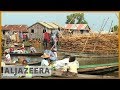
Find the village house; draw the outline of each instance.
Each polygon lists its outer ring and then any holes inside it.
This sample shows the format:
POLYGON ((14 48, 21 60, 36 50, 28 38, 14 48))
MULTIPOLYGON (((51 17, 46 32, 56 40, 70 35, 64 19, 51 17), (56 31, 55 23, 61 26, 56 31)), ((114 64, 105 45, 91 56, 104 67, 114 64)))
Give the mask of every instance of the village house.
POLYGON ((68 30, 73 31, 73 34, 85 34, 89 33, 90 29, 91 28, 87 25, 89 24, 66 24, 65 26, 65 30, 70 31, 68 30))
POLYGON ((6 34, 9 34, 10 36, 13 35, 14 32, 22 33, 20 32, 28 34, 27 28, 29 27, 26 25, 4 25, 6 26, 2 26, 2 38, 4 39, 6 34))
POLYGON ((27 31, 28 26, 26 25, 5 25, 3 26, 2 27, 2 31, 1 29, 2 33, 1 32, 2 36, 2 40, 3 44, 1 45, 6 46, 7 46, 7 47, 11 45, 12 42, 10 41, 19 42, 23 40, 22 36, 25 36, 23 35, 27 36, 28 32, 27 31), (15 32, 17 37, 14 38, 14 41, 13 39, 13 35, 15 35, 15 32))
POLYGON ((43 29, 45 28, 49 34, 50 33, 51 33, 52 30, 55 30, 59 28, 57 27, 61 27, 61 26, 55 23, 51 22, 38 22, 34 24, 29 27, 28 28, 29 38, 32 39, 38 39, 43 40, 43 29))

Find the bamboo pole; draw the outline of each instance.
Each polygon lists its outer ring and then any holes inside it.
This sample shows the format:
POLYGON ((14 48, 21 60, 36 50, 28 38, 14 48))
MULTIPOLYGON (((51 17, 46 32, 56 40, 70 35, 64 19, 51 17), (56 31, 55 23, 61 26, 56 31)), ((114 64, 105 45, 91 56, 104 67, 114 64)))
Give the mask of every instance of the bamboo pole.
POLYGON ((115 14, 117 17, 119 21, 119 16, 115 13, 115 14))
MULTIPOLYGON (((112 21, 110 27, 108 34, 110 33, 112 26, 113 20, 112 21)), ((103 39, 105 37, 103 36, 101 39, 103 39)), ((113 42, 112 45, 115 45, 113 42)), ((112 34, 110 34, 110 35, 111 35, 112 34)))
POLYGON ((102 31, 105 31, 103 30, 106 25, 108 20, 109 20, 109 17, 108 17, 104 25, 99 32, 98 37, 100 35, 102 31))
POLYGON ((101 26, 100 30, 102 30, 104 23, 105 19, 104 19, 101 26))
MULTIPOLYGON (((101 28, 99 32, 97 38, 96 36, 96 40, 101 34, 101 33, 103 30, 109 18, 110 17, 108 17, 103 27, 101 25, 101 28)), ((97 39, 94 45, 93 52, 94 52, 96 48, 96 44, 98 43, 97 39)), ((102 23, 102 25, 103 25, 103 24, 102 23)))
POLYGON ((108 35, 111 31, 113 20, 112 20, 109 31, 108 30, 108 35))
MULTIPOLYGON (((83 53, 87 45, 88 39, 89 41, 89 37, 87 37, 85 44, 85 45, 82 50, 83 53)), ((92 28, 94 25, 93 23, 93 25, 92 28)), ((94 36, 93 32, 92 33, 94 36)))
POLYGON ((83 53, 85 49, 89 38, 88 36, 87 39, 85 43, 85 45, 82 50, 83 53))

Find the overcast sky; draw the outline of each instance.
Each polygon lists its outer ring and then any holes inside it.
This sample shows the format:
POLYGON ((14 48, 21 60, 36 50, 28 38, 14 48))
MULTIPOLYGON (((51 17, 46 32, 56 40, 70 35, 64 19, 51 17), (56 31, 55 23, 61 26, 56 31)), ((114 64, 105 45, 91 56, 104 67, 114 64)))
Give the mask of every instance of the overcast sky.
MULTIPOLYGON (((25 12, 2 12, 2 25, 19 24, 25 24, 29 26, 35 23, 40 21, 49 22, 54 22, 59 24, 63 26, 65 26, 66 18, 66 16, 77 12, 27 12, 23 11, 25 12)), ((88 23, 88 24, 94 32, 95 31, 99 31, 100 28, 104 20, 104 23, 107 19, 108 18, 109 18, 104 29, 107 31, 109 30, 112 20, 113 20, 112 26, 117 25, 118 25, 118 19, 116 14, 119 14, 116 12, 83 12, 85 15, 85 19, 88 23)))

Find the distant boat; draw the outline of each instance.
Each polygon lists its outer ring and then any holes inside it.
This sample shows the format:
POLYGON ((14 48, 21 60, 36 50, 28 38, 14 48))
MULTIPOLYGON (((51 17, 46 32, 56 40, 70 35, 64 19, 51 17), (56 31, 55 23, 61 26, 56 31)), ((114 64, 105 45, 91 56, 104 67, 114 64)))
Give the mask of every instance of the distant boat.
MULTIPOLYGON (((28 65, 40 65, 41 61, 32 61, 34 62, 29 62, 28 65)), ((23 64, 17 63, 4 63, 7 65, 20 65, 21 66, 23 64)))
POLYGON ((10 53, 11 56, 40 56, 44 54, 41 53, 10 53))

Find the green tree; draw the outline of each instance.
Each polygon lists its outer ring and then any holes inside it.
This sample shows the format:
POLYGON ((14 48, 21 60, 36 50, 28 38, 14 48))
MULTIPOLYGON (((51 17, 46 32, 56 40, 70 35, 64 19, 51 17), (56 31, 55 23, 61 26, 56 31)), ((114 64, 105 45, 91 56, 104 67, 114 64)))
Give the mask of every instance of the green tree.
POLYGON ((66 24, 88 24, 86 20, 84 18, 84 13, 73 13, 75 14, 71 14, 67 16, 67 19, 66 24))
POLYGON ((114 25, 116 26, 113 26, 111 32, 117 32, 118 30, 118 25, 114 25))

